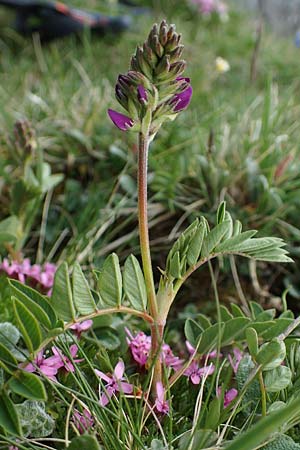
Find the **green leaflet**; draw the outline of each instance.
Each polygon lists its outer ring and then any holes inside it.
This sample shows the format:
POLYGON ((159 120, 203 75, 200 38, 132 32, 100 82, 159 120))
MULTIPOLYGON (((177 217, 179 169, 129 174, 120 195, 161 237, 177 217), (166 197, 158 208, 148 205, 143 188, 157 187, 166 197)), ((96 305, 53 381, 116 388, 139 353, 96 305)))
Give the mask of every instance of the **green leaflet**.
POLYGON ((101 270, 99 275, 98 282, 98 287, 101 298, 104 304, 104 306, 108 305, 109 306, 118 307, 121 305, 122 293, 122 277, 119 262, 119 257, 114 253, 107 257, 101 270))
POLYGON ((3 368, 5 370, 9 373, 12 373, 12 370, 17 368, 18 364, 18 362, 14 355, 10 352, 8 348, 0 342, 0 364, 3 368))
POLYGON ((139 263, 136 257, 131 254, 126 260, 124 267, 123 280, 124 291, 126 296, 133 308, 138 310, 147 311, 147 296, 145 283, 144 276, 139 263))
POLYGON ((8 433, 14 436, 21 436, 22 432, 19 419, 14 405, 6 393, 2 390, 0 393, 0 426, 8 433))
POLYGON ((87 315, 92 313, 96 311, 97 309, 93 296, 91 292, 87 281, 78 263, 75 263, 73 270, 72 278, 73 290, 73 300, 77 310, 81 315, 87 315))
POLYGON ((28 305, 32 305, 32 303, 28 302, 28 299, 35 303, 37 307, 34 311, 32 310, 33 314, 41 309, 43 311, 40 315, 39 319, 43 324, 47 328, 52 328, 55 324, 57 320, 55 312, 52 306, 47 298, 35 290, 28 286, 19 282, 20 281, 10 279, 9 284, 13 295, 21 301, 31 309, 28 305))
POLYGON ((262 345, 257 353, 256 358, 257 363, 262 365, 264 370, 271 370, 277 367, 281 364, 284 359, 286 355, 286 348, 284 342, 278 340, 278 339, 274 339, 269 342, 262 345))
POLYGON ((216 252, 216 248, 223 238, 225 234, 229 232, 231 225, 230 221, 227 220, 215 226, 207 235, 203 241, 203 243, 201 253, 201 257, 204 258, 208 257, 212 252, 216 252))
POLYGON ((31 353, 39 347, 42 341, 42 333, 39 325, 36 319, 32 313, 20 301, 14 297, 12 297, 14 310, 16 319, 24 340, 28 349, 31 353))
POLYGON ((176 251, 172 258, 171 258, 169 266, 169 274, 176 279, 182 278, 181 277, 181 266, 180 255, 179 251, 176 251))
POLYGON ((250 327, 246 329, 246 338, 249 351, 249 352, 251 355, 254 359, 258 352, 258 337, 257 333, 255 329, 251 327, 250 327))
POLYGON ((236 235, 225 241, 216 246, 215 251, 217 253, 223 253, 230 252, 237 247, 246 241, 248 241, 258 232, 255 230, 249 230, 251 231, 246 231, 240 234, 236 235))
POLYGON ((206 232, 206 228, 203 222, 200 222, 200 223, 189 245, 187 253, 187 261, 190 266, 193 266, 198 260, 201 252, 204 236, 205 238, 206 232))
POLYGON ((81 435, 83 436, 76 437, 72 440, 69 446, 64 450, 101 450, 101 448, 95 436, 89 435, 81 435))
POLYGON ((222 338, 222 345, 224 345, 232 343, 234 339, 238 339, 240 334, 242 333, 245 328, 249 325, 250 319, 245 317, 236 317, 229 320, 224 323, 224 328, 222 338))
POLYGON ((281 366, 277 367, 264 373, 264 383, 265 387, 268 392, 278 392, 288 387, 291 382, 292 377, 292 373, 289 367, 279 365, 281 366))
POLYGON ((20 371, 15 372, 12 378, 9 380, 8 384, 11 391, 28 399, 45 401, 47 400, 47 396, 45 388, 41 380, 35 374, 24 371, 18 370, 20 371))
POLYGON ((220 332, 222 336, 224 327, 224 323, 217 323, 203 330, 201 326, 196 323, 193 319, 186 319, 184 331, 187 339, 193 347, 197 347, 197 353, 204 354, 212 350, 217 344, 217 339, 220 332))
POLYGON ((51 302, 59 318, 66 321, 74 321, 76 316, 75 308, 74 307, 72 293, 69 276, 67 263, 64 262, 63 264, 59 266, 55 274, 53 290, 51 298, 51 302))
POLYGON ((16 216, 13 215, 5 219, 0 222, 0 243, 11 242, 13 242, 17 240, 19 236, 21 229, 21 224, 19 220, 16 216))

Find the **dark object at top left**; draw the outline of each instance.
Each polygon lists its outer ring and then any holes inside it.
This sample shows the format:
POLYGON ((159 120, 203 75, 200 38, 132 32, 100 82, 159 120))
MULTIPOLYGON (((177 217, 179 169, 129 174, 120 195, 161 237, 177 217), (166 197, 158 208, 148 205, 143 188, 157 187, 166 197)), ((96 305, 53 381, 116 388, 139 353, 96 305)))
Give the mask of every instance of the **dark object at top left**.
POLYGON ((94 33, 101 35, 108 33, 117 34, 127 29, 131 23, 131 18, 125 15, 113 17, 107 16, 97 13, 88 12, 80 9, 71 8, 60 2, 49 2, 26 0, 0 0, 0 4, 16 11, 15 29, 23 35, 27 36, 38 32, 42 41, 47 41, 68 35, 72 33, 78 33, 87 28, 94 33))

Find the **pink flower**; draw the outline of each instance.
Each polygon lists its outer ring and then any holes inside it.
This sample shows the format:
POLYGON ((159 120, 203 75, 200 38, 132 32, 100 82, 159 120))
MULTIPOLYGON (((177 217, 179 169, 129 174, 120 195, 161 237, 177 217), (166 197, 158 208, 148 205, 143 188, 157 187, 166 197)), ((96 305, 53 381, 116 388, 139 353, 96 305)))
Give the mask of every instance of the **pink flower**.
POLYGON ((77 344, 72 344, 69 349, 71 357, 72 357, 72 362, 71 361, 68 357, 61 352, 61 350, 54 346, 52 347, 52 351, 55 356, 58 360, 60 364, 58 368, 62 368, 66 371, 69 372, 73 372, 75 371, 74 367, 72 363, 73 362, 75 363, 83 361, 83 359, 75 359, 77 355, 78 349, 77 344))
MULTIPOLYGON (((234 388, 232 388, 225 392, 224 397, 224 408, 225 408, 237 397, 238 393, 238 391, 234 388)), ((217 389, 217 394, 218 398, 221 394, 223 388, 219 387, 217 389)))
POLYGON ((127 116, 114 110, 110 109, 108 109, 108 114, 113 123, 122 131, 127 131, 131 128, 132 128, 134 124, 134 120, 127 116))
POLYGON ((184 372, 185 376, 189 377, 191 382, 196 385, 200 383, 202 377, 205 376, 210 375, 214 372, 215 368, 215 367, 212 363, 208 366, 200 367, 198 363, 194 360, 190 365, 184 372))
POLYGON ((228 359, 232 367, 235 374, 237 373, 240 362, 243 357, 243 354, 239 348, 235 347, 234 349, 233 347, 233 358, 229 353, 228 355, 228 359))
POLYGON ((161 358, 160 358, 163 363, 164 363, 166 367, 171 367, 175 370, 179 370, 182 365, 183 361, 183 360, 173 354, 173 352, 168 344, 164 343, 162 346, 161 358))
POLYGON ((130 329, 125 328, 126 333, 128 337, 126 339, 134 360, 141 366, 145 366, 151 349, 151 337, 142 332, 138 332, 134 337, 129 330, 130 329))
POLYGON ((76 332, 75 333, 78 339, 79 339, 82 333, 82 332, 86 331, 93 326, 93 321, 91 320, 87 320, 80 323, 76 323, 69 328, 76 332))
POLYGON ((37 356, 33 362, 28 364, 24 368, 25 371, 30 372, 40 372, 52 381, 56 381, 55 375, 57 374, 58 370, 61 366, 61 362, 60 358, 56 356, 52 356, 47 358, 45 358, 43 354, 43 349, 37 355, 37 356))
POLYGON ((163 414, 167 414, 169 411, 169 406, 168 401, 165 400, 165 390, 161 382, 157 382, 156 387, 156 391, 157 397, 154 405, 157 411, 163 414))
POLYGON ((124 381, 125 379, 124 374, 125 366, 123 361, 119 361, 116 366, 112 375, 107 375, 100 371, 95 368, 95 373, 103 380, 107 383, 104 388, 104 392, 100 395, 100 405, 104 407, 108 404, 112 396, 117 392, 121 392, 127 394, 131 394, 133 391, 133 385, 128 383, 124 381))
POLYGON ((75 409, 72 418, 73 421, 75 426, 79 432, 81 434, 82 434, 89 430, 94 424, 94 420, 89 410, 85 408, 84 408, 82 413, 75 409))
POLYGON ((175 95, 171 100, 171 104, 175 105, 174 106, 174 112, 179 112, 187 108, 191 100, 193 89, 192 91, 192 87, 190 83, 190 78, 179 77, 178 76, 177 81, 185 80, 188 84, 189 83, 188 87, 182 92, 175 95))
MULTIPOLYGON (((141 367, 145 365, 148 359, 151 348, 151 337, 142 332, 138 332, 134 337, 129 330, 130 329, 125 328, 126 333, 128 337, 126 339, 132 355, 134 360, 138 363, 141 367)), ((176 370, 180 368, 183 361, 178 357, 174 355, 169 345, 163 342, 161 350, 160 360, 164 363, 166 367, 171 367, 176 370)))

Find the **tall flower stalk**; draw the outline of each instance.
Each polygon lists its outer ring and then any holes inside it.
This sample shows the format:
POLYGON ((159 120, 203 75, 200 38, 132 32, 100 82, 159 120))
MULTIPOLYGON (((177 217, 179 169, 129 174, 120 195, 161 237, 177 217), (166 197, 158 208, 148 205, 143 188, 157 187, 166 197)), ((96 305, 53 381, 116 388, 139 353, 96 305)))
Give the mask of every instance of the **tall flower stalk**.
POLYGON ((185 109, 189 104, 192 94, 190 79, 182 76, 186 66, 185 60, 180 59, 184 47, 180 43, 181 35, 177 34, 174 26, 162 21, 159 27, 156 23, 152 28, 147 39, 142 46, 137 47, 136 51, 131 60, 129 71, 124 75, 119 75, 115 90, 116 97, 118 101, 126 111, 126 115, 110 109, 108 113, 114 124, 122 131, 134 131, 138 133, 138 214, 140 245, 143 270, 147 293, 148 309, 153 321, 151 328, 151 349, 149 361, 149 368, 153 363, 154 369, 152 386, 155 391, 157 384, 162 382, 162 372, 161 361, 158 355, 162 342, 166 317, 162 310, 155 288, 151 259, 148 222, 147 183, 147 173, 149 145, 163 123, 167 120, 174 120, 178 113, 185 109))

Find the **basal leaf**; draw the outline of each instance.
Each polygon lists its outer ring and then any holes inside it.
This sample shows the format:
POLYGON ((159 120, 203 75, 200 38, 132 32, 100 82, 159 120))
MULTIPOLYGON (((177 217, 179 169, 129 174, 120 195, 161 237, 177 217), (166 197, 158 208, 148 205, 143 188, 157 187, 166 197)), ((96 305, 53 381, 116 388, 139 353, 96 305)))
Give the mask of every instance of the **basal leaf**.
POLYGON ((263 344, 256 355, 256 359, 257 363, 263 365, 263 371, 271 370, 281 365, 286 355, 286 348, 284 342, 278 340, 278 339, 274 339, 267 343, 263 344))
POLYGON ((98 287, 100 296, 104 303, 104 305, 112 306, 116 307, 121 305, 122 293, 122 277, 119 262, 119 257, 114 253, 107 257, 102 268, 99 275, 98 282, 98 287))
POLYGON ((206 354, 207 353, 213 349, 216 348, 219 335, 220 333, 221 337, 223 332, 224 327, 224 323, 223 322, 219 323, 221 324, 217 323, 208 328, 201 333, 201 339, 200 343, 198 347, 198 353, 202 354, 206 354))
POLYGON ((39 377, 32 373, 20 370, 15 372, 13 376, 8 383, 11 391, 28 399, 34 400, 47 401, 47 394, 44 385, 39 377))
POLYGON ((291 318, 277 318, 274 325, 268 328, 263 332, 261 334, 262 337, 267 341, 279 336, 282 332, 284 332, 289 325, 295 320, 291 318))
POLYGON ((87 281, 78 263, 75 263, 73 270, 72 280, 73 282, 73 300, 77 310, 81 315, 87 315, 92 313, 96 311, 97 309, 93 296, 91 292, 87 281))
POLYGON ((196 347, 203 331, 202 327, 194 320, 190 318, 186 320, 184 328, 184 332, 187 340, 193 347, 196 347))
POLYGON ((41 329, 36 319, 32 313, 20 301, 14 297, 12 297, 15 315, 18 325, 23 337, 29 351, 32 352, 37 349, 40 345, 42 341, 42 334, 41 329))
POLYGON ((249 352, 253 358, 254 357, 257 355, 258 351, 258 337, 257 333, 255 329, 251 327, 250 327, 246 329, 246 338, 249 351, 249 352))
POLYGON ((0 393, 0 426, 8 433, 14 436, 21 436, 22 432, 19 419, 14 405, 6 393, 2 390, 0 393))
POLYGON ((124 289, 125 294, 133 308, 139 310, 146 311, 147 307, 147 296, 145 283, 144 276, 139 263, 136 257, 131 254, 126 260, 124 267, 123 279, 123 283, 124 289))
POLYGON ((71 321, 75 319, 76 315, 75 307, 74 307, 71 288, 68 270, 68 266, 65 262, 59 266, 55 274, 54 283, 51 299, 51 303, 58 316, 59 319, 67 321, 71 321))

